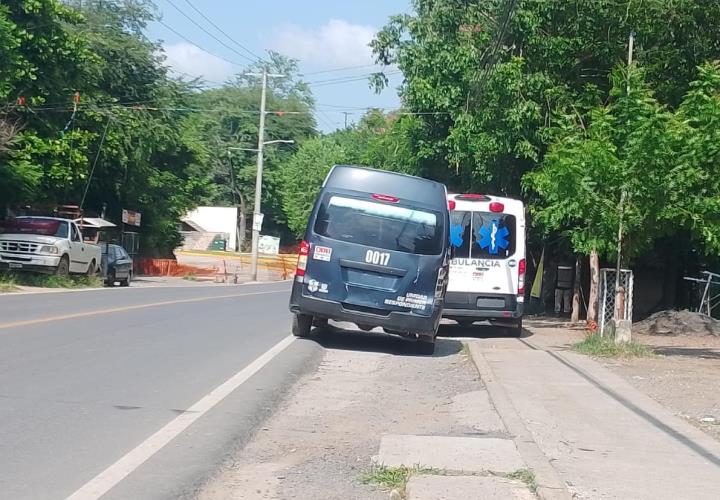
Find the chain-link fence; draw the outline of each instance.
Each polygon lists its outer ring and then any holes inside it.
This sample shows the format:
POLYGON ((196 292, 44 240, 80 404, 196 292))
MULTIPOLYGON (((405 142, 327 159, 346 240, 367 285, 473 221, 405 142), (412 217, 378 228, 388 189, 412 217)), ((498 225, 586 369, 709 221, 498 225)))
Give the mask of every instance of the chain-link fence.
MULTIPOLYGON (((600 269, 599 297, 599 322, 598 329, 602 336, 606 327, 614 319, 615 313, 616 291, 616 269, 600 269)), ((624 310, 621 319, 632 321, 633 303, 633 293, 634 277, 631 270, 620 270, 620 285, 625 289, 625 299, 624 310)))

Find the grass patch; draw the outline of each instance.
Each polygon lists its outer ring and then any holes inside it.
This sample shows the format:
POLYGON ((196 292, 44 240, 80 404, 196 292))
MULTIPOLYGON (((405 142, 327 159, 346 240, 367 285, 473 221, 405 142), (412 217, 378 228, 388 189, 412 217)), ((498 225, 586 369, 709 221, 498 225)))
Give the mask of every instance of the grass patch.
POLYGON ((397 489, 404 494, 407 483, 413 475, 443 475, 443 471, 438 469, 428 468, 417 465, 410 467, 403 466, 397 467, 387 467, 383 465, 374 465, 372 470, 362 478, 365 484, 374 484, 389 490, 397 489))
POLYGON ((603 337, 596 333, 586 335, 586 339, 571 346, 572 350, 582 354, 599 357, 623 357, 627 358, 634 357, 646 357, 652 355, 652 351, 644 345, 633 341, 625 343, 616 344, 612 338, 607 337, 603 337))
POLYGON ((507 479, 517 480, 523 482, 533 493, 537 492, 538 485, 537 484, 535 475, 533 471, 524 467, 506 475, 507 479))
POLYGON ((188 275, 184 275, 182 279, 184 280, 191 281, 197 281, 198 279, 196 275, 194 274, 186 274, 188 275))
POLYGON ((13 292, 18 290, 17 285, 13 277, 2 274, 0 274, 0 293, 8 293, 13 292))
POLYGON ((67 277, 53 275, 49 275, 26 273, 7 273, 5 274, 0 274, 0 291, 4 290, 3 284, 16 290, 18 286, 27 286, 47 288, 62 288, 73 289, 99 287, 103 287, 103 281, 101 277, 91 276, 75 275, 67 277))

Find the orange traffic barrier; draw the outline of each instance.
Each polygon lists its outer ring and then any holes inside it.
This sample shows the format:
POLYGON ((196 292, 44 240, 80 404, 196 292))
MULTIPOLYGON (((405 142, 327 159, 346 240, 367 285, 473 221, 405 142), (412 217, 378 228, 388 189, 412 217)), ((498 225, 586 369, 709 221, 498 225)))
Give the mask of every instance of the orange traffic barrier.
POLYGON ((217 272, 217 268, 203 268, 182 264, 178 264, 176 260, 172 259, 163 259, 141 258, 135 262, 136 273, 148 276, 187 276, 191 275, 200 276, 214 276, 217 272))

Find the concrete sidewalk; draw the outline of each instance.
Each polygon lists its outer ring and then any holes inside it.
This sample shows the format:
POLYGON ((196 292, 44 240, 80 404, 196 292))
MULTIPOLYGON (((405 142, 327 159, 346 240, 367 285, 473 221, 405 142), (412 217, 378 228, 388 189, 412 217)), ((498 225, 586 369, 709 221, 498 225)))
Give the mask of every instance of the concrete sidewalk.
POLYGON ((531 327, 527 330, 531 335, 521 339, 484 339, 469 342, 470 350, 495 406, 510 432, 516 435, 518 450, 531 468, 538 449, 548 458, 553 470, 536 470, 539 486, 543 487, 543 478, 558 475, 576 499, 720 499, 720 443, 677 417, 590 358, 572 353, 543 339, 543 329, 531 327), (523 431, 531 440, 522 439, 523 431))

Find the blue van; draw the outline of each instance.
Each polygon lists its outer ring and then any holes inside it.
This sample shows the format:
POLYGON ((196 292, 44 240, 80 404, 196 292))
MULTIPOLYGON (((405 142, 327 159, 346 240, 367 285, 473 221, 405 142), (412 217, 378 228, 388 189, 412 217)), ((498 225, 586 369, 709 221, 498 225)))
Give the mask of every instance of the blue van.
POLYGON ((433 354, 436 334, 442 314, 448 273, 448 240, 449 216, 445 185, 433 181, 403 174, 346 165, 336 165, 329 172, 312 210, 305 235, 300 247, 298 263, 290 300, 290 311, 294 314, 292 331, 295 336, 306 337, 314 324, 323 324, 328 320, 353 322, 365 331, 379 326, 391 334, 417 337, 419 350, 425 354, 433 354))

